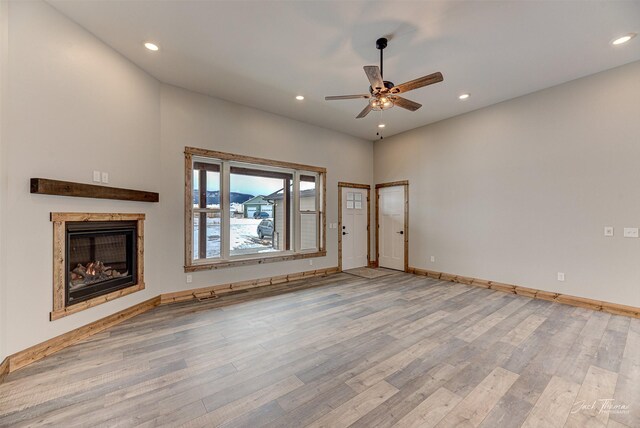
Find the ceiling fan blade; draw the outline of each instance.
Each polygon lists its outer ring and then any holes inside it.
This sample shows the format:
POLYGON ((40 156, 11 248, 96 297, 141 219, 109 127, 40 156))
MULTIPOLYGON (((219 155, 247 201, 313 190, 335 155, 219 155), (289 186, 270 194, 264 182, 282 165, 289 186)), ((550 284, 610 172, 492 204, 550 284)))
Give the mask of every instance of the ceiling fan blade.
POLYGON ((369 99, 371 96, 368 94, 361 94, 359 95, 352 95, 332 96, 327 96, 326 95, 325 100, 337 100, 358 99, 369 99))
POLYGON ((379 66, 364 66, 364 70, 370 83, 373 90, 380 90, 384 89, 384 86, 379 66))
POLYGON ((369 104, 367 104, 365 108, 360 112, 356 118, 364 118, 372 109, 371 105, 369 104))
POLYGON ((443 81, 443 75, 439 72, 437 72, 432 74, 409 81, 391 88, 390 92, 394 94, 407 92, 412 90, 433 84, 438 83, 443 81))
POLYGON ((411 111, 415 111, 421 107, 422 105, 418 103, 399 96, 392 96, 394 97, 390 97, 393 101, 395 105, 400 107, 411 111))

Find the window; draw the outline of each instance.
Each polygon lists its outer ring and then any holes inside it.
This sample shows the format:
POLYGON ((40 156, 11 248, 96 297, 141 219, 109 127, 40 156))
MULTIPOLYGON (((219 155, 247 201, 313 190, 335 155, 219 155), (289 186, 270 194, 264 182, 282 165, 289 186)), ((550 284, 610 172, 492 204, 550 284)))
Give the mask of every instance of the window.
POLYGON ((288 218, 282 218, 277 212, 283 208, 283 203, 289 201, 282 198, 276 200, 274 196, 284 188, 289 188, 293 182, 294 174, 288 171, 265 169, 255 165, 249 165, 232 162, 230 166, 230 191, 229 195, 232 205, 235 204, 236 210, 230 218, 230 256, 276 252, 290 249, 289 241, 284 233, 291 228, 283 226, 287 223, 288 218), (279 218, 278 229, 266 227, 260 220, 264 218, 276 219, 276 214, 279 218))
POLYGON ((193 256, 195 260, 220 257, 221 251, 221 220, 220 197, 220 164, 201 162, 193 162, 193 185, 193 208, 192 212, 193 222, 193 256))
POLYGON ((286 260, 326 255, 325 247, 324 192, 326 169, 186 147, 185 151, 186 161, 186 201, 185 270, 189 271, 222 267, 232 265, 286 260))
POLYGON ((317 187, 318 177, 315 175, 300 175, 299 198, 300 222, 300 249, 317 249, 318 239, 320 235, 319 228, 320 222, 318 204, 319 193, 317 187))

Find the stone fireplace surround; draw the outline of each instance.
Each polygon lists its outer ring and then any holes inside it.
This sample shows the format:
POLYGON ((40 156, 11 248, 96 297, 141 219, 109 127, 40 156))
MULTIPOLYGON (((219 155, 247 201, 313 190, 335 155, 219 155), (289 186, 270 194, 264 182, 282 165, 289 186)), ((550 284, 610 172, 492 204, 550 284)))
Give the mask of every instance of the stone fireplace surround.
POLYGON ((145 214, 101 213, 51 213, 51 220, 53 224, 53 309, 50 314, 50 320, 52 321, 143 289, 145 288, 144 277, 144 226, 145 214), (66 243, 67 239, 66 232, 66 222, 132 222, 137 222, 137 232, 136 241, 137 247, 135 277, 132 285, 95 297, 72 304, 67 304, 66 293, 67 278, 66 243))

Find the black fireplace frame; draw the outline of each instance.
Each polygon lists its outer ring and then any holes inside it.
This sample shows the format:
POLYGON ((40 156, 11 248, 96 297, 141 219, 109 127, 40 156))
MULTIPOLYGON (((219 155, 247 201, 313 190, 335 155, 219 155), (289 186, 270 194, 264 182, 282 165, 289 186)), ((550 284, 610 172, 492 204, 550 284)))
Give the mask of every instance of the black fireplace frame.
POLYGON ((138 284, 138 247, 138 221, 101 221, 81 222, 70 221, 65 223, 65 263, 66 267, 65 278, 65 306, 69 306, 123 289, 134 286, 138 284), (130 267, 128 275, 95 283, 75 291, 70 291, 70 271, 73 267, 70 264, 71 238, 76 237, 93 237, 115 233, 120 233, 126 235, 126 264, 130 267))

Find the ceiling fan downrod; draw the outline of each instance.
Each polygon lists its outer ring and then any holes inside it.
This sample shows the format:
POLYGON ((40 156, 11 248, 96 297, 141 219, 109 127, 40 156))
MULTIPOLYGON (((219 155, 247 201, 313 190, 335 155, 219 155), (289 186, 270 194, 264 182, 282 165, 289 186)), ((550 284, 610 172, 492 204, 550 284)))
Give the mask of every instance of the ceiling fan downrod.
POLYGON ((384 77, 383 70, 383 51, 387 46, 387 42, 389 41, 385 38, 379 38, 376 42, 376 48, 380 50, 380 73, 382 78, 384 77))

